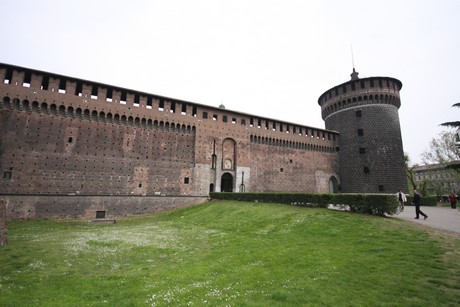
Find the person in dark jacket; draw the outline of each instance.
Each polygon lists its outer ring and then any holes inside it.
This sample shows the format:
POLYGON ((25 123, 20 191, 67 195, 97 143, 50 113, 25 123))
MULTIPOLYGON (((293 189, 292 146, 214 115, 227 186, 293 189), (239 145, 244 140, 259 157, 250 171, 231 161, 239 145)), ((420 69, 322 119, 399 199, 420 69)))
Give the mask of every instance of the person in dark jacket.
POLYGON ((454 192, 450 193, 449 197, 448 197, 449 199, 449 203, 450 201, 451 207, 452 209, 456 209, 457 199, 457 198, 454 192))
POLYGON ((428 216, 420 210, 421 200, 421 198, 418 192, 414 189, 414 204, 416 211, 416 215, 415 219, 419 219, 419 215, 425 216, 424 217, 425 220, 426 218, 427 220, 428 216))

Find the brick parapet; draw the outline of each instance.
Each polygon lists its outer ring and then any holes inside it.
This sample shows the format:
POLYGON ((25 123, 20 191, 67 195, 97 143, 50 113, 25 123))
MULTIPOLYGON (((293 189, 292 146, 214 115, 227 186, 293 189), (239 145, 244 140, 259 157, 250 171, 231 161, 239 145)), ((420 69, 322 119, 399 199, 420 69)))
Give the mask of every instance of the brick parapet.
MULTIPOLYGON (((0 83, 0 93, 12 100, 16 98, 24 111, 36 111, 43 114, 58 115, 66 116, 70 118, 80 118, 130 126, 143 125, 144 119, 146 124, 150 121, 166 124, 173 124, 192 128, 199 126, 203 128, 209 127, 214 130, 224 127, 238 133, 241 137, 256 133, 276 138, 290 139, 299 137, 314 136, 318 134, 334 134, 335 132, 285 121, 245 113, 148 93, 101 83, 0 63, 0 80, 6 80, 0 83), (44 81, 45 77, 48 81, 44 88, 44 81), (24 105, 23 101, 28 101, 29 105, 24 105), (38 103, 35 107, 33 101, 38 103), (114 120, 117 113, 118 119, 114 120)), ((16 102, 3 105, 4 108, 12 108, 16 102)), ((326 141, 323 137, 315 141, 326 141)))
POLYGON ((133 215, 150 214, 189 206, 203 203, 207 201, 208 197, 178 196, 107 196, 89 195, 85 196, 69 195, 4 195, 4 199, 8 200, 9 206, 6 213, 11 220, 28 220, 54 218, 79 218, 92 219, 97 218, 97 212, 103 212, 105 218, 114 218, 133 215))

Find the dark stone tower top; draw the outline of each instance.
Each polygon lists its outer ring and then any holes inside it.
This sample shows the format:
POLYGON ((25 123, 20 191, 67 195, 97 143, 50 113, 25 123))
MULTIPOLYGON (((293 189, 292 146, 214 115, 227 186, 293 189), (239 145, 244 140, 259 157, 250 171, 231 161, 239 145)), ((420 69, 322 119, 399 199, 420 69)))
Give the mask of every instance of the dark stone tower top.
POLYGON ((399 92, 403 86, 399 80, 389 77, 378 77, 358 78, 358 73, 353 69, 350 80, 328 90, 321 95, 318 100, 326 128, 340 133, 339 142, 339 161, 342 192, 353 193, 395 193, 400 189, 407 191, 407 185, 405 177, 404 156, 398 110, 401 104, 399 92))
POLYGON ((380 103, 388 103, 396 106, 399 110, 400 104, 400 97, 399 92, 402 87, 402 83, 397 79, 389 77, 371 77, 360 79, 358 74, 353 67, 353 71, 351 75, 351 80, 336 86, 326 91, 319 97, 318 102, 321 107, 323 120, 333 113, 350 107, 355 107, 358 105, 380 103))

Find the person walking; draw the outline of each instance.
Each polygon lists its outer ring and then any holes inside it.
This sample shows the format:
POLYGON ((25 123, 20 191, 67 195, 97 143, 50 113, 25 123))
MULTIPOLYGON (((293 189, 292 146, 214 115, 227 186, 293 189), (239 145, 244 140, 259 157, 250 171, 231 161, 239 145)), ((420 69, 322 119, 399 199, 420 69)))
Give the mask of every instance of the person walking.
POLYGON ((424 217, 425 220, 426 218, 427 220, 428 216, 420 210, 421 202, 421 198, 418 192, 414 189, 414 200, 413 200, 416 212, 416 216, 415 219, 419 219, 419 215, 425 216, 424 217))
POLYGON ((404 203, 408 202, 407 201, 407 199, 405 195, 402 191, 401 189, 400 189, 397 194, 397 196, 400 206, 400 211, 401 213, 404 209, 404 203))
POLYGON ((456 209, 456 205, 457 201, 456 195, 452 192, 451 194, 450 192, 449 198, 448 196, 450 204, 452 209, 456 209))

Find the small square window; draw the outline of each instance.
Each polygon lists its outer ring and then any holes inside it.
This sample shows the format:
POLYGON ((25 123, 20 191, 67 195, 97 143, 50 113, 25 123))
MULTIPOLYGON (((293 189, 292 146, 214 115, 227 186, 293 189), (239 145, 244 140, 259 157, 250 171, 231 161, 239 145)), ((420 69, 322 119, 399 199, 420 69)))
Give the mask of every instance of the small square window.
POLYGON ((185 177, 184 180, 184 184, 189 184, 189 180, 190 182, 189 177, 185 177))
POLYGON ((358 110, 355 112, 356 116, 357 117, 362 117, 362 111, 360 110, 358 110))
POLYGON ((363 129, 359 129, 357 130, 358 136, 363 136, 364 134, 364 130, 363 129))
POLYGON ((366 149, 364 148, 359 148, 359 153, 361 154, 365 154, 366 153, 366 149))
POLYGON ((364 167, 363 171, 364 171, 365 174, 368 174, 370 172, 369 167, 364 167))
POLYGON ((226 123, 227 121, 227 116, 223 116, 222 121, 226 123))
POLYGON ((3 176, 3 180, 11 180, 12 176, 12 171, 4 171, 3 176))
POLYGON ((378 188, 379 192, 384 192, 384 186, 383 185, 379 185, 378 188))
POLYGON ((106 211, 96 211, 96 218, 99 219, 104 219, 106 216, 106 211))
POLYGON ((207 112, 203 112, 202 117, 203 119, 207 119, 208 117, 208 113, 207 112))

